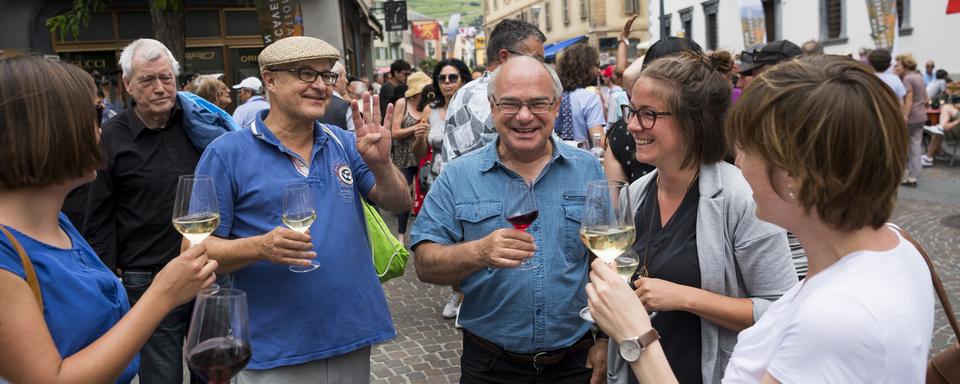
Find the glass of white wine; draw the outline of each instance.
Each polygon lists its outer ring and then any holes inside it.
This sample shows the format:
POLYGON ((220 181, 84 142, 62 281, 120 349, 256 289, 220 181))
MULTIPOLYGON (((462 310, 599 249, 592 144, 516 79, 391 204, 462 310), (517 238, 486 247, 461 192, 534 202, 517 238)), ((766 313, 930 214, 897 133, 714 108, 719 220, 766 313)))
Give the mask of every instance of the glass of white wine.
POLYGON ((191 246, 199 244, 216 230, 220 222, 220 217, 215 187, 212 176, 200 175, 185 175, 179 177, 174 206, 172 222, 175 228, 189 241, 191 246))
MULTIPOLYGON (((580 236, 585 245, 598 257, 608 264, 615 263, 619 267, 617 260, 635 242, 634 212, 629 192, 629 184, 623 181, 596 180, 588 183, 583 218, 581 223, 580 236)), ((589 321, 593 321, 588 308, 580 310, 580 317, 589 321)), ((632 259, 638 261, 632 264, 634 271, 639 263, 637 258, 634 254, 632 259)))
MULTIPOLYGON (((301 182, 284 185, 282 193, 282 221, 284 225, 297 232, 304 233, 310 228, 316 218, 316 212, 308 184, 301 182)), ((310 266, 289 266, 290 271, 299 273, 313 271, 319 267, 320 263, 314 260, 310 260, 310 266)))

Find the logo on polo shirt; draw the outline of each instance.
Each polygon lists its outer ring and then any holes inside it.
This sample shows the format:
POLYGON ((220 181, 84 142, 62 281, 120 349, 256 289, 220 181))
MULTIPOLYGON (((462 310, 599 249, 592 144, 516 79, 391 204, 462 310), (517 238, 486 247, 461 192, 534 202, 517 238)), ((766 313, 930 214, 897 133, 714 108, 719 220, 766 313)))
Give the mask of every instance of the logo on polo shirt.
POLYGON ((353 180, 352 171, 348 165, 344 164, 336 164, 335 167, 335 171, 340 182, 345 185, 353 185, 353 180))

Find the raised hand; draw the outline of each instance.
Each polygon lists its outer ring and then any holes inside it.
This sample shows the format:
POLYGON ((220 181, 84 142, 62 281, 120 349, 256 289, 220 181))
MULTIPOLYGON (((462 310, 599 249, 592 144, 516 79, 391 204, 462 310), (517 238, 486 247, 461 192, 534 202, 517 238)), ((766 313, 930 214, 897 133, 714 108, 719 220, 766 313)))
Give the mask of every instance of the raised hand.
POLYGON ((393 119, 394 107, 392 103, 388 104, 385 116, 381 122, 379 103, 379 95, 371 96, 369 92, 365 92, 362 97, 364 110, 361 112, 356 100, 351 101, 352 116, 356 132, 357 141, 356 146, 359 153, 368 166, 374 166, 390 164, 390 151, 392 140, 391 128, 393 119))

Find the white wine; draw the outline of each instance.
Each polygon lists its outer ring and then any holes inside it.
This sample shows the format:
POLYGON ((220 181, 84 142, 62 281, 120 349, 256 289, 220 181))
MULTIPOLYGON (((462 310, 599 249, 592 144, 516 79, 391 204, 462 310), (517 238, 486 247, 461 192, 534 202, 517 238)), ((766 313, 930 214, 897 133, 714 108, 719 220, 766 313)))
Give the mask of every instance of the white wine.
POLYGON ((614 226, 612 227, 588 228, 582 228, 580 234, 581 239, 588 248, 601 259, 608 263, 612 262, 629 247, 635 240, 635 226, 614 226))
POLYGON ((624 280, 628 282, 635 272, 639 264, 639 259, 633 256, 621 255, 615 259, 615 264, 617 272, 624 280))
POLYGON ((316 219, 316 215, 315 211, 311 210, 307 212, 300 212, 283 215, 282 220, 284 224, 293 230, 301 233, 305 233, 316 219))
POLYGON ((193 244, 197 244, 201 242, 217 229, 220 222, 220 215, 217 213, 201 213, 180 217, 173 219, 173 225, 179 232, 193 244))

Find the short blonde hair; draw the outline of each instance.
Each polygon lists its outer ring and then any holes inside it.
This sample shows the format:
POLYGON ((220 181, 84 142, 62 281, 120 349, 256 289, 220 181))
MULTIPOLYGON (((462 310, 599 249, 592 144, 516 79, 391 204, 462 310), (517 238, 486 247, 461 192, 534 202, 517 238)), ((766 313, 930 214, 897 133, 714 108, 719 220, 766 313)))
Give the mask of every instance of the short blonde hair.
POLYGON ((907 53, 908 54, 901 54, 896 56, 896 61, 900 63, 903 67, 910 71, 917 71, 917 63, 915 59, 911 54, 907 53))
POLYGON ((907 131, 894 92, 867 67, 847 57, 828 55, 813 55, 777 65, 754 79, 731 110, 726 121, 726 132, 730 145, 760 156, 771 165, 786 170, 795 181, 796 198, 808 213, 813 209, 826 223, 839 230, 853 230, 865 227, 880 228, 889 218, 894 207, 897 189, 903 173, 908 144, 907 131))
POLYGON ((201 75, 192 81, 190 89, 193 93, 214 104, 217 104, 219 92, 223 83, 216 77, 212 75, 201 75))

